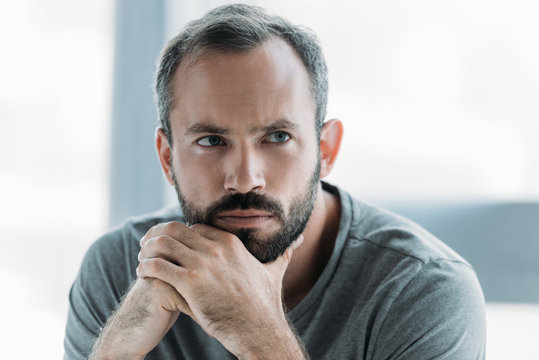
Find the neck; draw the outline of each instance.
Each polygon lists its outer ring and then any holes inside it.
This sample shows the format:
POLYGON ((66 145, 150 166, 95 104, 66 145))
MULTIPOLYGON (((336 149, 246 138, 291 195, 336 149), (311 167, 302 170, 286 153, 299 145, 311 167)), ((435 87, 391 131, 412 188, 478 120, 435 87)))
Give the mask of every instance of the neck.
POLYGON ((331 255, 334 245, 338 230, 340 215, 340 204, 337 196, 323 190, 320 184, 312 213, 303 233, 304 239, 303 243, 294 252, 283 281, 283 287, 284 301, 287 308, 291 309, 297 305, 307 294, 314 285, 325 267, 331 255))

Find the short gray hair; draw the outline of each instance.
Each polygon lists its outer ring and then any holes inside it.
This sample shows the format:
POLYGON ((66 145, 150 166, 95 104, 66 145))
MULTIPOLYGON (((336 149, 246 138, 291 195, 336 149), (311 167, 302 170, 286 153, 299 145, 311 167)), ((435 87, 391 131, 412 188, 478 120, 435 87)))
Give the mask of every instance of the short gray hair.
POLYGON ((212 10, 201 18, 188 23, 185 29, 168 43, 161 56, 157 71, 155 83, 155 93, 159 120, 171 147, 172 145, 169 116, 172 103, 170 84, 173 76, 181 61, 188 55, 192 62, 206 50, 213 50, 227 53, 232 52, 245 52, 253 49, 273 37, 278 37, 284 40, 294 49, 301 59, 309 74, 311 85, 311 91, 316 108, 315 115, 315 128, 319 138, 326 113, 328 88, 327 67, 318 38, 310 29, 292 24, 284 18, 274 15, 260 7, 241 4, 233 4, 219 7, 212 10))

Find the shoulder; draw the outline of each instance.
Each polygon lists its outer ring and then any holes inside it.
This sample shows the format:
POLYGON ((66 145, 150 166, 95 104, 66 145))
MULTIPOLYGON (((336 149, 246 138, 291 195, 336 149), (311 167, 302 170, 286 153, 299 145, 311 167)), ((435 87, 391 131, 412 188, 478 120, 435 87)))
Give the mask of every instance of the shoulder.
POLYGON ((375 320, 370 330, 375 343, 370 344, 373 358, 386 358, 400 353, 403 358, 417 358, 434 357, 438 353, 464 359, 481 358, 484 350, 485 320, 484 297, 475 273, 471 265, 443 242, 414 222, 390 211, 357 200, 341 190, 342 203, 349 202, 343 208, 351 219, 341 258, 348 276, 352 276, 359 288, 357 296, 376 310, 375 320))
POLYGON ((443 277, 448 281, 454 281, 456 286, 471 286, 481 291, 472 267, 465 259, 435 236, 419 225, 404 217, 387 210, 359 201, 344 193, 350 203, 351 223, 346 238, 343 256, 356 257, 356 263, 363 262, 362 269, 376 269, 379 276, 397 275, 401 277, 404 284, 413 281, 417 282, 424 278, 431 282, 436 278, 443 277))
POLYGON ((428 264, 444 261, 456 268, 466 268, 473 273, 473 270, 468 262, 438 238, 411 220, 385 209, 357 200, 346 192, 337 188, 332 189, 338 193, 341 204, 341 223, 336 245, 337 250, 342 252, 341 256, 351 267, 364 276, 364 269, 377 269, 376 273, 389 272, 396 270, 402 273, 405 268, 409 276, 413 276, 428 264))
POLYGON ((435 236, 422 227, 411 220, 385 209, 363 202, 354 199, 355 206, 359 214, 352 225, 350 234, 352 238, 371 243, 373 246, 391 251, 397 252, 403 255, 414 258, 424 264, 429 263, 430 261, 442 259, 458 262, 467 263, 461 256, 435 236))
POLYGON ((450 264, 453 269, 464 269, 474 273, 470 264, 452 249, 435 236, 411 220, 385 209, 357 200, 345 191, 325 183, 325 189, 339 195, 341 207, 341 217, 338 234, 334 249, 340 257, 340 262, 348 271, 364 278, 367 272, 379 276, 388 275, 395 271, 402 276, 407 275, 409 280, 420 271, 426 269, 436 263, 443 263, 450 264))

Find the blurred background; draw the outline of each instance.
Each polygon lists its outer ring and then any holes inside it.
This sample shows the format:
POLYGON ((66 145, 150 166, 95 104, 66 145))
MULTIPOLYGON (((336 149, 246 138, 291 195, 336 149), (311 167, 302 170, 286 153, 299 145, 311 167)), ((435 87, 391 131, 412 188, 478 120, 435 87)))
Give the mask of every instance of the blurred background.
MULTIPOLYGON (((264 6, 296 23, 308 25, 320 36, 329 67, 330 87, 328 118, 337 117, 344 121, 345 133, 341 154, 329 181, 340 185, 360 199, 385 206, 414 219, 459 251, 476 269, 488 303, 488 359, 539 359, 536 339, 539 332, 539 190, 539 21, 539 3, 533 0, 351 1, 247 1, 264 6)), ((22 0, 0 3, 1 66, 0 103, 0 277, 2 285, 0 334, 6 359, 61 359, 69 290, 86 249, 98 237, 130 216, 149 212, 176 201, 159 169, 153 143, 157 119, 153 104, 152 79, 160 48, 190 20, 227 1, 103 0, 22 0)))

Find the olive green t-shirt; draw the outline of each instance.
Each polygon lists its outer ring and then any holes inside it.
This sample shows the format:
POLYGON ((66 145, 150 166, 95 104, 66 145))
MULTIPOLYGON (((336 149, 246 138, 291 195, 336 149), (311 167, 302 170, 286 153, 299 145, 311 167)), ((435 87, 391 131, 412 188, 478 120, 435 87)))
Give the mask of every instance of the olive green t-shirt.
MULTIPOLYGON (((341 215, 338 235, 330 258, 318 280, 304 299, 288 313, 290 321, 301 338, 311 359, 485 359, 485 309, 482 291, 472 267, 449 247, 413 222, 390 212, 355 200, 347 193, 324 182, 323 189, 335 193, 340 199, 341 215)), ((70 304, 65 339, 65 359, 86 359, 99 332, 135 278, 140 238, 157 223, 182 220, 179 206, 150 215, 131 219, 122 226, 98 239, 87 252, 69 296, 70 304)), ((187 315, 181 314, 177 321, 155 349, 145 359, 225 359, 234 358, 218 341, 210 337, 187 315)))

